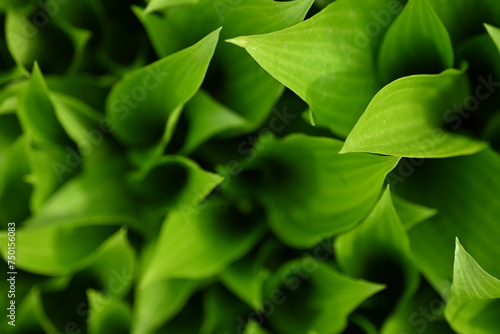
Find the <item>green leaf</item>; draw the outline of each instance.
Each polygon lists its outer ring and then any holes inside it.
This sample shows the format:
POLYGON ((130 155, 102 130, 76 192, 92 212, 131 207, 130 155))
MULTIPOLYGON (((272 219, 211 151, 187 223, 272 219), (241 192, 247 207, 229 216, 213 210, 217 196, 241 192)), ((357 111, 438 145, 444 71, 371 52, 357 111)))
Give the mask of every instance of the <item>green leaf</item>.
POLYGON ((145 13, 150 13, 150 12, 162 10, 167 8, 176 6, 189 5, 197 3, 200 0, 151 0, 148 4, 145 10, 145 13))
POLYGON ((260 326, 256 321, 250 321, 245 328, 245 330, 244 334, 270 334, 269 332, 263 329, 260 326))
POLYGON ((219 28, 194 45, 129 74, 114 86, 107 100, 106 111, 114 130, 113 134, 120 142, 129 146, 140 146, 157 144, 164 135, 169 116, 189 100, 199 88, 213 54, 217 42, 220 29, 219 28))
POLYGON ((71 65, 77 65, 78 58, 82 56, 83 49, 90 35, 87 31, 73 27, 60 17, 49 18, 45 11, 37 11, 45 13, 45 20, 43 14, 33 15, 38 12, 33 9, 18 11, 12 8, 7 11, 5 26, 5 36, 9 52, 19 68, 27 76, 34 62, 38 62, 45 73, 64 73, 71 70, 71 65), (36 20, 41 18, 42 22, 36 20))
POLYGON ((301 134, 292 134, 280 140, 270 140, 263 137, 256 145, 252 154, 242 166, 243 170, 237 177, 235 187, 239 189, 249 189, 267 210, 270 227, 281 240, 294 247, 305 248, 313 246, 322 239, 342 232, 358 223, 371 209, 377 200, 386 174, 395 167, 399 159, 394 157, 377 156, 368 154, 341 155, 337 153, 343 143, 335 139, 309 136, 301 134))
POLYGON ((440 18, 447 30, 453 43, 456 44, 472 36, 484 32, 483 22, 499 25, 500 10, 496 0, 464 0, 455 3, 452 7, 449 0, 428 0, 434 10, 440 18))
POLYGON ((363 222, 352 230, 339 236, 335 240, 335 250, 340 267, 348 274, 355 277, 365 277, 365 270, 370 267, 369 265, 378 254, 383 257, 392 254, 396 254, 396 261, 400 263, 402 267, 407 267, 408 277, 414 276, 411 280, 416 281, 416 273, 410 265, 409 256, 409 240, 405 228, 398 216, 392 202, 389 188, 386 188, 380 199, 373 209, 363 222))
POLYGON ((168 279, 144 286, 136 286, 136 301, 134 304, 134 314, 131 334, 137 334, 156 333, 159 327, 170 320, 184 307, 192 293, 199 287, 200 281, 179 279, 168 279))
POLYGON ((417 224, 428 219, 437 214, 438 210, 430 208, 414 203, 408 201, 394 194, 391 194, 392 199, 394 206, 401 221, 407 230, 411 229, 413 227, 417 224))
POLYGON ((145 273, 141 283, 143 287, 168 278, 206 278, 218 274, 232 262, 243 256, 260 238, 265 230, 259 221, 251 220, 255 217, 245 217, 225 203, 210 201, 201 209, 194 207, 187 209, 182 206, 170 213, 164 223, 154 256, 145 273))
POLYGON ((8 148, 22 133, 22 131, 16 115, 11 113, 2 114, 0 111, 0 163, 2 162, 3 156, 8 148))
MULTIPOLYGON (((46 227, 18 229, 16 232, 16 266, 21 269, 34 273, 45 275, 64 275, 75 272, 89 265, 95 257, 96 249, 111 235, 116 231, 116 227, 102 226, 90 226, 80 227, 71 225, 67 227, 52 226, 46 227)), ((7 232, 4 231, 0 233, 0 251, 5 259, 8 253, 7 246, 7 232)))
POLYGON ((108 157, 107 165, 101 165, 99 170, 85 172, 67 182, 47 200, 37 213, 24 223, 28 226, 35 227, 47 226, 90 225, 103 225, 108 224, 112 225, 127 224, 139 230, 136 208, 124 185, 119 172, 123 172, 122 162, 112 157, 108 157))
POLYGON ((500 251, 498 245, 500 207, 498 203, 498 195, 500 191, 500 156, 494 151, 488 149, 474 155, 445 159, 433 159, 425 160, 404 183, 398 185, 397 191, 403 197, 413 202, 438 209, 438 214, 412 228, 409 232, 412 254, 422 272, 432 285, 444 296, 452 281, 453 265, 454 242, 457 235, 469 251, 484 268, 495 276, 500 277, 500 272, 496 258, 500 257, 500 251))
POLYGON ((70 138, 78 145, 80 152, 87 154, 91 151, 93 146, 97 146, 101 144, 104 134, 108 131, 104 127, 102 122, 98 123, 102 120, 102 114, 92 108, 82 101, 72 97, 58 93, 52 93, 50 96, 56 115, 61 125, 70 138))
POLYGON ((398 216, 392 202, 388 186, 376 205, 363 222, 351 231, 341 235, 335 239, 334 247, 337 260, 341 269, 351 276, 386 284, 386 289, 372 299, 372 308, 377 310, 379 317, 392 313, 395 308, 404 303, 410 298, 418 287, 419 279, 417 269, 411 258, 409 246, 409 239, 405 228, 398 216))
POLYGON ((401 78, 385 86, 373 99, 346 140, 340 153, 355 152, 367 152, 405 157, 426 158, 437 158, 473 154, 487 147, 487 143, 456 134, 446 132, 439 127, 457 112, 456 105, 467 98, 468 86, 465 75, 460 71, 452 69, 436 75, 417 75, 401 78))
POLYGON ((485 27, 492 40, 493 40, 499 51, 500 53, 500 29, 491 25, 487 24, 484 24, 485 27))
POLYGON ((382 37, 386 26, 393 20, 402 8, 398 2, 374 1, 352 1, 340 0, 333 3, 311 18, 290 28, 267 34, 237 37, 227 41, 241 46, 270 74, 293 91, 310 105, 318 125, 330 128, 334 133, 346 137, 378 89, 379 85, 374 69, 375 52, 382 37), (375 24, 377 30, 375 35, 367 31, 369 23, 375 24), (379 15, 380 22, 374 19, 373 15, 379 15))
POLYGON ((455 257, 453 276, 453 280, 450 297, 445 310, 446 318, 452 327, 459 333, 471 333, 484 334, 491 333, 498 329, 500 325, 500 320, 497 315, 500 310, 500 280, 487 273, 462 246, 457 238, 456 242, 455 257))
MULTIPOLYGON (((248 53, 231 45, 225 43, 220 46, 220 52, 216 55, 222 65, 222 70, 226 78, 221 88, 221 100, 228 106, 239 113, 248 120, 247 126, 242 126, 236 133, 253 131, 257 129, 267 117, 285 88, 281 84, 254 61, 248 53)), ((220 38, 226 39, 241 35, 267 33, 281 30, 302 22, 313 2, 309 0, 299 0, 284 2, 261 0, 244 1, 238 6, 230 10, 220 3, 219 12, 224 14, 223 24, 225 28, 220 38)))
POLYGON ((200 202, 204 200, 207 195, 224 180, 221 176, 201 169, 195 162, 185 157, 170 155, 155 159, 142 164, 141 169, 130 174, 128 178, 128 183, 129 187, 139 200, 143 203, 143 207, 151 207, 156 210, 163 219, 166 212, 180 207, 185 208, 196 208, 200 202))
POLYGON ((0 206, 3 210, 0 210, 0 221, 4 223, 11 221, 20 222, 27 218, 30 214, 30 208, 29 204, 32 193, 32 186, 26 181, 25 177, 30 171, 28 147, 26 134, 19 137, 6 149, 0 164, 0 206))
POLYGON ((403 11, 389 28, 383 39, 378 56, 378 66, 379 72, 386 82, 411 74, 427 74, 438 73, 453 66, 453 48, 445 27, 429 4, 427 0, 409 0, 403 11))
POLYGON ((187 155, 205 141, 214 136, 235 128, 240 128, 246 125, 246 120, 223 105, 218 102, 205 92, 200 89, 196 94, 186 105, 185 115, 189 124, 184 145, 181 152, 187 155))
MULTIPOLYGON (((312 3, 312 0, 300 0, 285 2, 280 2, 265 0, 254 0, 237 2, 202 0, 191 6, 176 7, 163 11, 163 17, 148 14, 137 7, 133 9, 146 29, 158 56, 166 56, 185 47, 216 27, 222 25, 221 38, 227 38, 236 36, 240 34, 257 34, 284 29, 302 21, 312 3)), ((214 75, 218 76, 218 70, 226 80, 218 81, 212 94, 218 97, 219 101, 248 120, 244 126, 240 126, 234 134, 251 131, 257 128, 266 118, 279 97, 283 91, 283 86, 273 78, 251 59, 247 53, 232 46, 223 44, 218 46, 214 59, 214 75)))
POLYGON ((30 207, 33 214, 37 213, 48 198, 62 186, 64 182, 79 171, 79 165, 68 167, 68 156, 72 153, 77 154, 69 145, 64 148, 57 146, 49 147, 46 149, 38 147, 34 145, 28 145, 28 156, 32 173, 26 176, 26 181, 33 185, 33 191, 30 203, 30 207), (61 166, 66 166, 59 169, 57 169, 61 166))
POLYGON ((135 252, 128 240, 127 235, 127 231, 124 227, 107 240, 100 248, 93 263, 85 270, 97 279, 105 289, 107 294, 116 297, 123 297, 128 293, 133 283, 135 267, 135 252))
POLYGON ((203 298, 204 310, 204 320, 199 334, 209 334, 228 333, 241 332, 243 325, 241 321, 242 317, 246 317, 251 311, 249 307, 219 285, 214 285, 205 290, 203 298))
POLYGON ((124 333, 128 332, 131 324, 131 312, 129 304, 124 301, 117 298, 92 289, 88 289, 87 294, 90 306, 90 312, 88 322, 88 334, 103 334, 111 332, 116 333, 124 333))
POLYGON ((22 95, 20 100, 17 113, 23 129, 27 133, 38 143, 48 145, 59 145, 64 147, 69 143, 69 139, 63 129, 57 118, 56 114, 49 97, 49 90, 37 63, 35 63, 29 85, 22 95))
POLYGON ((221 273, 220 278, 221 282, 232 292, 253 309, 261 311, 263 308, 263 299, 262 292, 264 282, 268 275, 268 271, 264 267, 264 263, 269 255, 271 248, 264 246, 263 247, 247 255, 240 260, 233 263, 229 266, 221 273))
POLYGON ((412 297, 397 306, 394 311, 384 322, 380 330, 380 334, 419 334, 425 332, 431 334, 453 334, 455 333, 448 325, 444 317, 444 313, 446 302, 427 282, 421 281, 420 287, 412 297))
POLYGON ((274 276, 274 284, 271 288, 272 296, 280 296, 276 300, 281 302, 272 305, 274 311, 268 319, 276 332, 284 334, 307 334, 312 333, 323 334, 340 333, 346 328, 348 315, 366 299, 383 289, 383 285, 351 278, 336 271, 326 264, 318 261, 313 258, 308 257, 288 262, 274 276))
MULTIPOLYGON (((166 57, 191 45, 222 25, 222 21, 217 15, 212 2, 207 0, 196 0, 191 5, 171 6, 160 12, 160 16, 138 6, 132 6, 132 10, 141 22, 145 29, 157 56, 161 58, 166 57)), ((190 0, 175 0, 181 2, 190 0)))

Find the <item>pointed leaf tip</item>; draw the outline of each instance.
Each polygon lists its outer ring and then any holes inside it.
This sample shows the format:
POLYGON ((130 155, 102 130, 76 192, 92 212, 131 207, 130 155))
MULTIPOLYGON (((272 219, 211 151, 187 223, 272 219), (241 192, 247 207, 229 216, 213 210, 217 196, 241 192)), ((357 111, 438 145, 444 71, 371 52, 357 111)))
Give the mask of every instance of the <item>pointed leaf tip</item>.
POLYGON ((234 38, 230 39, 227 39, 225 40, 226 42, 234 44, 243 48, 246 48, 248 41, 248 40, 246 36, 243 36, 234 38))

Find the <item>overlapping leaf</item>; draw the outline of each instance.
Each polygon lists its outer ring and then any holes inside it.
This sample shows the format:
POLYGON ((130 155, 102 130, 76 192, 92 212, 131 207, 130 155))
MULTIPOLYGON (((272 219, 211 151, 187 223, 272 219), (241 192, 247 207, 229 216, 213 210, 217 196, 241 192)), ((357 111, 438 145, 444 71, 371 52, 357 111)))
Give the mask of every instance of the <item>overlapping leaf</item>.
POLYGON ((313 111, 317 124, 329 128, 338 135, 346 136, 352 128, 372 97, 378 90, 379 84, 374 68, 375 52, 386 28, 403 8, 398 2, 374 1, 336 1, 311 18, 288 29, 268 34, 238 37, 228 41, 245 48, 248 52, 263 68, 307 102, 313 111), (384 11, 383 18, 376 20, 372 15, 379 15, 384 11), (373 33, 368 26, 371 22, 376 28, 373 33))
POLYGON ((304 258, 286 263, 275 275, 269 289, 276 303, 272 304, 273 314, 268 318, 276 332, 286 334, 301 334, 316 333, 320 334, 341 333, 347 325, 347 316, 360 304, 366 299, 383 289, 383 285, 355 279, 345 275, 341 274, 327 265, 313 258, 304 258))
POLYGON ((243 256, 259 239, 265 230, 261 221, 253 221, 252 217, 245 219, 233 208, 225 203, 215 202, 209 202, 201 210, 196 206, 179 205, 178 209, 169 213, 160 234, 156 251, 145 273, 141 285, 145 286, 169 278, 205 278, 218 274, 232 262, 243 256))
POLYGON ((248 163, 244 165, 244 171, 239 178, 242 183, 239 189, 254 189, 252 195, 259 199, 268 212, 269 224, 271 228, 281 240, 292 246, 304 248, 313 246, 323 238, 342 232, 358 223, 369 212, 379 196, 385 175, 398 163, 399 158, 360 154, 341 155, 337 153, 343 143, 334 139, 294 134, 280 140, 270 141, 263 139, 257 145, 248 163))
POLYGON ((446 307, 446 317, 450 324, 457 332, 464 333, 475 333, 482 334, 491 333, 500 327, 500 320, 497 316, 500 310, 500 280, 492 276, 482 269, 472 256, 466 252, 457 239, 456 245, 453 278, 453 282, 451 287, 450 298, 446 307))
POLYGON ((106 110, 114 129, 113 135, 121 142, 130 146, 141 146, 158 144, 163 138, 169 117, 174 111, 180 108, 193 96, 200 86, 217 43, 219 30, 213 32, 194 45, 179 52, 135 71, 126 76, 123 80, 116 84, 108 97, 106 110))
POLYGON ((378 67, 380 75, 388 82, 403 76, 411 74, 426 74, 437 73, 453 66, 453 48, 446 29, 426 0, 410 0, 402 12, 389 28, 383 39, 378 56, 378 67))
POLYGON ((341 152, 367 152, 405 157, 428 158, 436 158, 472 154, 484 149, 488 145, 484 142, 457 134, 445 132, 441 127, 447 118, 457 112, 455 105, 467 99, 468 85, 464 73, 454 69, 445 71, 436 75, 417 75, 401 78, 385 86, 373 99, 346 140, 341 152))

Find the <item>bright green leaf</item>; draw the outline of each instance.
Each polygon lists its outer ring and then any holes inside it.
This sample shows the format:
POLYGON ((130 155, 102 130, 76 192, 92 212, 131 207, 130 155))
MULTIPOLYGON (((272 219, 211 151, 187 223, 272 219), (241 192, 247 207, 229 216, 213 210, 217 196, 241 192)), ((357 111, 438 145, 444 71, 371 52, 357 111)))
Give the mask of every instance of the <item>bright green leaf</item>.
POLYGON ((141 285, 145 286, 168 278, 206 278, 218 274, 232 262, 243 256, 262 236, 264 229, 260 221, 254 221, 255 217, 244 217, 233 208, 224 203, 210 201, 201 209, 195 206, 187 209, 182 205, 168 215, 159 237, 156 251, 145 273, 141 285))
POLYGON ((306 248, 313 246, 324 238, 340 233, 353 226, 369 213, 381 192, 383 180, 388 172, 395 167, 399 158, 379 156, 366 154, 341 155, 337 153, 343 143, 335 139, 294 134, 279 140, 262 139, 256 145, 252 154, 242 166, 244 170, 236 179, 243 184, 235 184, 240 189, 249 189, 268 211, 269 223, 271 228, 282 241, 294 247, 306 248))
POLYGON ((488 33, 494 42, 500 52, 500 29, 491 25, 487 24, 485 24, 485 27, 488 33))
MULTIPOLYGON (((24 270, 35 273, 45 275, 65 275, 79 270, 90 264, 95 257, 96 249, 111 235, 116 231, 116 227, 104 226, 94 226, 78 227, 69 225, 69 227, 49 227, 18 229, 16 232, 16 266, 24 270)), ((7 256, 7 233, 3 231, 0 235, 0 251, 5 259, 7 256)))
POLYGON ((35 63, 32 76, 31 75, 30 83, 24 92, 19 103, 18 112, 18 116, 24 131, 30 134, 37 143, 49 145, 59 145, 64 146, 69 143, 69 139, 63 129, 57 118, 56 114, 49 97, 49 90, 37 63, 35 63))
POLYGON ((181 150, 184 154, 189 153, 212 136, 222 133, 231 129, 243 127, 247 121, 243 118, 215 100, 206 93, 200 90, 187 104, 185 113, 189 126, 186 136, 186 140, 183 149, 181 150))
POLYGON ((144 146, 158 143, 164 135, 166 125, 170 114, 189 100, 196 92, 200 86, 216 46, 220 29, 219 28, 194 45, 131 73, 114 86, 112 91, 108 97, 106 110, 114 129, 113 134, 121 142, 129 146, 144 146))
POLYGON ((445 71, 437 75, 417 75, 401 78, 385 86, 373 99, 346 140, 341 153, 354 152, 367 152, 405 157, 428 158, 437 158, 473 154, 487 147, 486 143, 460 135, 446 132, 440 128, 444 121, 455 115, 457 111, 453 108, 467 98, 468 86, 464 73, 454 69, 445 71))
POLYGON ((199 282, 194 280, 174 279, 167 279, 148 285, 144 287, 138 286, 136 292, 136 300, 134 310, 134 319, 131 334, 143 334, 156 333, 158 328, 175 316, 187 302, 192 293, 198 288, 199 282))
POLYGON ((451 326, 459 333, 464 333, 487 334, 492 333, 500 327, 500 320, 498 316, 500 309, 500 280, 487 273, 474 259, 471 255, 467 253, 457 239, 456 243, 454 267, 450 298, 445 311, 446 317, 451 326))
POLYGON ((308 103, 313 111, 317 125, 329 127, 337 135, 346 136, 352 128, 372 97, 377 92, 379 85, 374 69, 375 51, 382 37, 386 26, 395 18, 402 8, 398 2, 374 1, 352 1, 340 0, 333 3, 311 18, 288 29, 261 35, 244 36, 227 40, 244 48, 264 69, 308 103), (376 25, 376 33, 369 31, 369 23, 376 25), (381 23, 373 15, 377 15, 381 23))
POLYGON ((411 74, 427 74, 438 73, 453 66, 453 48, 445 27, 429 4, 427 0, 409 0, 403 11, 389 28, 382 42, 378 57, 378 66, 379 72, 386 82, 411 74))

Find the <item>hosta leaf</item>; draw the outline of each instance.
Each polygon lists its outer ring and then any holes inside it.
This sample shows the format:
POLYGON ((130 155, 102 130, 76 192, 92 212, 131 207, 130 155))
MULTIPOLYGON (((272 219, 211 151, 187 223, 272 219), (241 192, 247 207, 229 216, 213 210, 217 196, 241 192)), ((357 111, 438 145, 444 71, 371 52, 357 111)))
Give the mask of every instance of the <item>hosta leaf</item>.
POLYGON ((256 310, 262 310, 263 306, 263 300, 262 291, 264 282, 268 274, 267 270, 264 267, 264 262, 269 255, 270 247, 263 246, 256 252, 254 251, 238 261, 234 262, 223 271, 220 276, 221 282, 231 291, 249 306, 256 310))
POLYGON ((129 304, 122 300, 95 290, 89 289, 87 293, 88 298, 91 311, 90 312, 88 322, 88 334, 103 334, 111 332, 116 333, 124 333, 128 332, 131 324, 131 312, 129 304))
POLYGON ((394 194, 391 194, 392 199, 394 206, 401 221, 407 230, 411 229, 412 227, 421 222, 424 221, 437 214, 437 210, 430 208, 414 203, 408 201, 394 194))
POLYGON ((500 213, 499 199, 500 189, 500 158, 497 153, 489 149, 471 156, 435 160, 429 159, 415 170, 411 176, 407 178, 406 182, 398 186, 397 190, 405 199, 438 209, 438 214, 412 228, 409 232, 412 254, 424 274, 431 284, 441 293, 449 288, 452 279, 454 244, 455 237, 459 237, 470 253, 489 272, 499 278, 500 272, 496 259, 500 256, 498 245, 498 238, 500 231, 498 220, 500 213), (426 181, 432 180, 432 185, 426 181))
POLYGON ((491 25, 487 24, 485 24, 485 28, 497 47, 500 53, 500 29, 491 25))
MULTIPOLYGON (((222 22, 214 8, 213 3, 206 0, 196 0, 191 5, 173 6, 169 6, 158 15, 151 12, 138 6, 133 6, 132 9, 144 27, 147 33, 153 47, 158 57, 166 57, 187 47, 195 43, 199 40, 218 27, 222 26, 222 22), (184 32, 179 35, 179 31, 184 32)), ((191 0, 176 0, 186 2, 191 0)))
POLYGON ((16 139, 20 136, 22 132, 16 115, 11 113, 2 114, 0 111, 0 164, 2 161, 4 153, 16 139))
MULTIPOLYGON (((341 268, 350 275, 356 277, 364 277, 365 271, 369 266, 377 252, 383 256, 393 255, 397 257, 396 261, 405 267, 408 262, 409 248, 409 239, 403 224, 399 218, 392 202, 389 189, 387 188, 382 195, 380 199, 371 212, 362 223, 352 230, 339 236, 335 240, 335 248, 338 262, 341 268)), ((411 272, 410 264, 407 269, 411 272)), ((416 274, 416 271, 410 274, 416 274)))
POLYGON ((186 154, 192 151, 206 140, 213 136, 231 129, 243 127, 247 121, 243 118, 215 100, 204 91, 200 90, 196 94, 187 104, 185 114, 189 124, 186 136, 185 144, 181 151, 186 154))
POLYGON ((444 311, 446 303, 438 293, 424 281, 422 281, 420 287, 412 297, 403 303, 399 304, 392 314, 386 319, 380 331, 381 334, 419 334, 425 332, 431 334, 451 334, 455 333, 449 326, 444 318, 444 311))
POLYGON ((389 188, 387 188, 371 212, 363 222, 351 231, 341 235, 335 239, 335 254, 340 267, 351 276, 386 284, 387 288, 377 296, 373 307, 377 309, 379 314, 390 313, 395 305, 405 302, 415 291, 418 285, 418 274, 416 268, 411 259, 409 248, 409 240, 406 230, 398 216, 392 202, 389 188))
POLYGON ((58 145, 64 146, 69 143, 69 139, 63 129, 57 118, 49 96, 49 90, 37 63, 35 63, 29 85, 21 96, 18 109, 18 116, 24 131, 32 136, 35 141, 41 144, 58 145))
POLYGON ((85 271, 88 272, 99 281, 101 285, 110 296, 122 297, 126 295, 130 289, 134 280, 135 262, 135 252, 127 238, 127 230, 123 228, 107 240, 100 248, 95 260, 85 271))
POLYGON ((251 312, 251 309, 229 292, 219 285, 213 285, 204 292, 204 298, 203 302, 204 306, 204 320, 200 332, 202 334, 210 334, 240 332, 242 331, 244 324, 241 319, 251 312))
POLYGON ((244 170, 238 178, 239 182, 243 182, 242 189, 250 189, 268 211, 269 223, 271 228, 281 240, 294 247, 306 248, 314 245, 324 238, 341 232, 351 227, 362 219, 372 208, 380 194, 383 181, 386 175, 398 163, 398 158, 364 154, 342 155, 337 153, 343 143, 334 139, 294 134, 279 140, 264 141, 264 138, 256 145, 252 156, 247 159, 251 162, 244 165, 244 170))
POLYGON ((465 76, 462 72, 453 69, 445 71, 437 75, 416 75, 401 78, 385 86, 373 99, 346 140, 341 153, 354 152, 366 152, 406 157, 427 158, 434 158, 473 154, 485 148, 488 144, 460 135, 446 132, 439 127, 454 111, 454 103, 460 103, 467 98, 468 88, 465 76))
POLYGON ((35 288, 30 290, 25 298, 20 301, 16 296, 16 326, 14 327, 7 323, 10 319, 0 324, 0 330, 4 333, 20 333, 24 332, 35 333, 43 333, 44 329, 50 329, 43 313, 43 307, 41 302, 39 289, 35 288))
POLYGON ((82 101, 72 97, 58 93, 52 93, 50 96, 56 115, 68 136, 78 145, 80 152, 85 153, 92 149, 92 146, 97 146, 101 144, 103 137, 107 132, 103 122, 101 122, 102 116, 99 112, 95 110, 82 101))
POLYGON ((186 157, 170 155, 162 157, 143 164, 142 168, 129 176, 129 187, 133 192, 144 204, 144 206, 157 208, 162 217, 168 210, 186 206, 187 207, 194 208, 216 187, 224 180, 221 176, 201 169, 196 163, 186 157))
POLYGON ((446 307, 446 317, 451 326, 459 333, 471 333, 484 334, 491 333, 500 327, 500 320, 498 317, 500 310, 500 280, 492 276, 483 269, 474 259, 471 255, 467 253, 457 239, 455 253, 455 259, 450 298, 446 307))
MULTIPOLYGON (((116 225, 125 224, 136 230, 140 231, 144 229, 144 225, 139 223, 137 209, 121 178, 124 168, 124 162, 119 158, 108 155, 105 164, 100 164, 96 169, 87 171, 68 181, 43 204, 35 215, 31 216, 24 224, 31 227, 99 225, 116 225), (99 187, 94 186, 99 183, 99 187)), ((68 169, 74 165, 68 165, 68 169)))
MULTIPOLYGON (((43 275, 64 275, 77 271, 90 264, 95 256, 96 250, 106 239, 116 231, 116 227, 102 226, 93 226, 79 227, 71 225, 67 227, 53 226, 34 228, 18 229, 16 232, 16 266, 27 271, 43 275)), ((7 254, 7 233, 3 231, 0 235, 0 249, 2 256, 6 258, 7 254)))
POLYGON ((159 10, 165 9, 169 7, 184 5, 188 5, 196 3, 199 0, 153 0, 148 3, 148 4, 145 10, 146 13, 148 13, 159 10))
POLYGON ((159 239, 155 253, 143 277, 142 286, 146 286, 155 282, 169 278, 205 278, 218 274, 232 262, 243 256, 259 239, 265 230, 261 222, 252 217, 245 217, 235 209, 224 203, 210 201, 201 210, 196 207, 187 208, 181 204, 178 209, 170 213, 164 223, 159 239))
POLYGON ((19 104, 20 99, 30 84, 31 80, 23 80, 21 81, 13 82, 9 84, 2 87, 2 90, 0 90, 0 114, 11 114, 11 113, 15 114, 19 104))
POLYGON ((296 259, 284 265, 275 276, 275 286, 271 291, 279 297, 280 303, 272 305, 274 312, 270 315, 269 320, 276 332, 284 334, 307 334, 311 333, 324 334, 341 333, 347 324, 347 317, 356 307, 369 297, 383 289, 382 285, 352 278, 338 272, 327 265, 312 258, 296 259))
POLYGON ((411 74, 430 73, 438 73, 445 69, 453 66, 453 48, 445 27, 429 4, 427 0, 409 0, 403 11, 389 28, 382 42, 378 57, 378 67, 380 75, 388 82, 403 76, 411 74))
MULTIPOLYGON (((241 126, 238 132, 248 132, 254 130, 263 122, 282 93, 284 88, 281 84, 254 61, 248 53, 231 45, 225 44, 220 46, 220 51, 217 55, 226 77, 226 83, 221 88, 222 99, 228 106, 239 113, 249 121, 245 126, 241 126)), ((225 39, 248 34, 261 34, 284 29, 303 21, 306 14, 313 2, 309 0, 298 0, 286 2, 281 2, 262 0, 245 1, 230 11, 221 6, 220 11, 225 13, 223 24, 225 28, 221 37, 225 39)))
MULTIPOLYGON (((163 12, 165 16, 149 15, 136 7, 134 10, 146 29, 159 56, 166 56, 185 47, 219 25, 225 26, 221 33, 221 38, 227 38, 236 36, 240 34, 257 34, 284 29, 303 20, 312 2, 311 0, 299 0, 287 2, 260 0, 243 1, 236 3, 224 0, 214 2, 210 0, 202 0, 191 6, 186 6, 171 8, 163 12)), ((245 125, 240 127, 233 133, 248 132, 253 130, 262 123, 283 91, 283 86, 256 64, 246 52, 228 45, 219 45, 214 60, 217 70, 223 74, 225 79, 215 85, 220 88, 213 92, 221 102, 248 120, 245 125)))
POLYGON ((247 327, 246 325, 244 334, 270 334, 269 332, 261 328, 257 322, 255 321, 250 321, 252 322, 248 322, 247 327))
POLYGON ((456 3, 450 7, 450 0, 428 0, 431 5, 440 18, 450 35, 452 42, 455 44, 467 38, 484 31, 483 24, 485 22, 492 24, 499 24, 500 15, 500 10, 495 0, 464 0, 456 3))
POLYGON ((134 310, 134 319, 131 334, 141 334, 156 333, 158 328, 175 316, 187 302, 191 295, 200 285, 199 281, 180 279, 167 279, 143 286, 136 287, 136 300, 134 310))
POLYGON ((31 173, 26 176, 26 181, 33 185, 33 191, 30 203, 31 210, 34 214, 38 212, 45 201, 67 180, 78 172, 80 166, 68 167, 68 155, 77 153, 69 145, 64 148, 56 146, 46 149, 40 148, 35 145, 28 145, 28 155, 31 168, 31 173))
POLYGON ((311 18, 288 29, 261 35, 244 36, 227 40, 244 48, 264 69, 308 103, 313 111, 317 124, 329 128, 338 135, 346 136, 352 128, 372 97, 377 92, 379 85, 374 70, 375 51, 382 37, 386 26, 392 21, 402 8, 398 2, 374 1, 349 1, 341 0, 333 3, 311 18), (375 24, 376 34, 367 31, 368 23, 375 24), (377 16, 380 21, 376 20, 373 15, 377 16))
POLYGON ((41 68, 47 73, 63 73, 69 70, 72 64, 77 61, 89 36, 86 31, 73 27, 57 16, 50 19, 46 16, 47 19, 41 27, 38 26, 41 22, 34 23, 32 16, 26 15, 26 10, 20 11, 10 8, 7 12, 5 26, 5 37, 9 51, 19 68, 27 75, 32 66, 35 61, 39 63, 41 68))
POLYGON ((141 146, 155 144, 163 137, 169 115, 189 100, 195 93, 201 84, 217 43, 219 30, 216 30, 194 45, 131 73, 126 76, 118 83, 114 87, 107 100, 106 110, 114 129, 113 135, 121 142, 129 146, 141 146))
POLYGON ((0 164, 0 208, 0 220, 2 224, 11 221, 20 222, 27 218, 30 214, 30 210, 29 203, 33 189, 31 185, 27 183, 25 177, 30 172, 29 157, 27 139, 25 135, 19 137, 6 149, 0 164))
POLYGON ((154 332, 159 334, 180 333, 200 333, 203 319, 203 311, 202 298, 201 293, 192 297, 189 302, 181 311, 178 315, 166 324, 160 329, 154 332))
POLYGON ((377 328, 369 319, 359 314, 355 313, 351 315, 349 319, 351 323, 355 325, 359 328, 363 330, 363 333, 368 334, 377 334, 378 332, 377 328))

